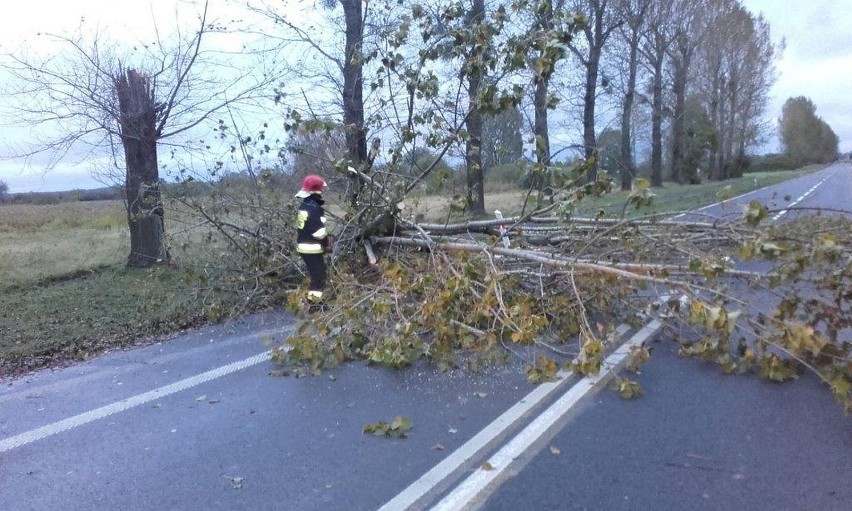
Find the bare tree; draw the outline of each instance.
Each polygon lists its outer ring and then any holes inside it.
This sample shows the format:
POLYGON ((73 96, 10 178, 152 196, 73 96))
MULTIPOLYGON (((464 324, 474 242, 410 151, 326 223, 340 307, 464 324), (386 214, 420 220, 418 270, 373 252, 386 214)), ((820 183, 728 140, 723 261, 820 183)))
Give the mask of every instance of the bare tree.
POLYGON ((740 75, 736 81, 731 84, 732 96, 730 100, 731 124, 728 131, 729 147, 729 161, 732 157, 738 163, 731 168, 733 177, 742 176, 746 149, 761 140, 761 136, 767 128, 761 117, 767 105, 769 90, 776 80, 774 63, 779 51, 783 50, 783 42, 779 47, 771 41, 769 24, 761 17, 756 17, 741 9, 737 9, 737 17, 741 20, 742 34, 737 46, 732 49, 729 62, 739 62, 740 75))
POLYGON ((7 68, 17 80, 13 93, 19 100, 19 120, 41 126, 61 128, 22 153, 26 156, 49 151, 54 162, 68 155, 74 146, 88 146, 92 152, 102 148, 109 148, 117 168, 124 168, 123 174, 131 242, 128 266, 147 267, 170 258, 165 242, 164 210, 160 190, 158 144, 169 138, 179 145, 181 137, 208 120, 212 114, 227 106, 250 100, 266 84, 265 77, 249 78, 249 74, 214 58, 215 52, 205 50, 202 43, 212 34, 223 29, 208 18, 208 5, 206 1, 200 10, 194 30, 187 36, 178 35, 175 43, 169 44, 157 33, 155 43, 140 43, 120 57, 118 48, 96 33, 88 42, 83 36, 49 35, 50 40, 61 48, 61 52, 48 58, 21 54, 8 55, 10 63, 7 68))
POLYGON ((663 163, 662 154, 663 143, 662 128, 664 112, 664 75, 668 52, 672 39, 671 34, 672 12, 673 0, 655 0, 648 14, 648 30, 640 50, 646 64, 652 74, 651 94, 652 98, 651 161, 651 182, 653 186, 661 187, 663 183, 662 170, 663 163))
MULTIPOLYGON (((595 115, 597 96, 597 90, 601 60, 604 47, 612 34, 623 22, 618 5, 622 0, 576 0, 573 4, 574 9, 586 15, 586 22, 582 30, 584 44, 572 43, 570 47, 575 55, 581 63, 585 71, 585 80, 583 102, 583 130, 584 152, 586 159, 594 162, 597 153, 595 123, 595 115)), ((594 182, 597 177, 596 166, 592 162, 587 171, 587 182, 594 182)))
POLYGON ((624 99, 622 108, 621 127, 621 188, 626 191, 631 189, 632 180, 635 175, 635 164, 632 152, 632 128, 631 123, 633 115, 639 60, 639 48, 646 25, 647 13, 651 6, 653 0, 624 0, 622 4, 624 23, 620 28, 619 33, 628 50, 627 67, 627 76, 624 91, 624 99))
POLYGON ((711 150, 709 175, 713 179, 725 179, 741 175, 745 161, 745 150, 759 140, 766 127, 760 116, 766 107, 768 91, 775 79, 773 63, 779 49, 771 40, 768 24, 762 18, 754 16, 734 0, 715 0, 706 37, 698 49, 695 68, 696 92, 702 96, 711 122, 715 129, 718 142, 711 150))
POLYGON ((556 107, 556 101, 550 90, 550 86, 558 61, 565 57, 567 45, 582 25, 576 17, 565 17, 565 0, 542 0, 539 4, 533 7, 532 11, 534 15, 530 34, 528 38, 534 51, 532 57, 534 61, 533 69, 533 132, 535 143, 535 152, 537 176, 533 185, 537 186, 540 199, 546 182, 543 169, 551 163, 551 153, 548 112, 556 107))
MULTIPOLYGON (((362 173, 370 172, 372 163, 367 147, 368 128, 365 124, 364 65, 371 57, 365 42, 366 31, 371 20, 375 21, 370 11, 370 4, 361 0, 321 0, 320 4, 333 16, 337 6, 342 7, 342 20, 335 19, 321 28, 304 26, 293 14, 280 5, 263 2, 261 6, 246 1, 246 9, 264 16, 274 22, 274 28, 261 33, 263 38, 280 43, 278 47, 288 53, 283 58, 290 58, 294 49, 299 56, 292 72, 311 87, 328 90, 336 97, 331 108, 317 112, 317 108, 321 101, 316 94, 310 94, 302 88, 302 93, 306 109, 310 110, 310 117, 338 118, 344 130, 347 151, 346 166, 350 166, 362 173), (320 58, 321 64, 315 60, 309 65, 307 55, 320 58), (323 31, 333 25, 333 32, 323 31), (338 20, 342 25, 334 25, 338 20)), ((350 204, 356 208, 362 184, 356 174, 351 174, 347 195, 350 204)), ((281 84, 278 97, 292 96, 296 88, 289 84, 281 84)), ((301 114, 297 113, 293 123, 296 129, 301 121, 301 114)))
POLYGON ((674 182, 682 183, 694 173, 696 169, 685 169, 684 162, 686 127, 685 120, 688 91, 691 70, 696 53, 707 31, 709 17, 712 10, 707 5, 707 0, 675 0, 673 14, 675 21, 672 44, 669 49, 672 66, 672 90, 674 97, 672 128, 672 152, 671 177, 674 182))

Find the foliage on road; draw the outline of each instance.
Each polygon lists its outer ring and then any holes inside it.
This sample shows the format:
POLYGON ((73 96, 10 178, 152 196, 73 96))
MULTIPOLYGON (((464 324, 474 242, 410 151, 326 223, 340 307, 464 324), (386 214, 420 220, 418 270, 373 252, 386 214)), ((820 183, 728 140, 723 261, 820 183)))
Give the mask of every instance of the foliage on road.
MULTIPOLYGON (((329 311, 306 318, 298 334, 286 342, 293 348, 288 357, 317 369, 328 363, 359 359, 395 368, 405 367, 422 358, 443 369, 498 363, 513 354, 527 361, 530 381, 550 381, 560 368, 583 374, 598 374, 607 352, 617 344, 616 326, 620 323, 637 325, 650 316, 661 317, 683 342, 682 355, 716 362, 727 373, 754 373, 774 381, 788 381, 807 369, 823 379, 847 411, 852 407, 850 342, 840 333, 849 328, 849 300, 852 295, 852 232, 848 218, 839 215, 805 216, 790 222, 768 222, 776 212, 755 201, 742 210, 740 220, 726 221, 693 213, 688 220, 672 221, 655 216, 628 219, 615 217, 577 218, 564 205, 609 190, 606 180, 593 185, 569 185, 553 206, 545 206, 520 217, 496 221, 483 220, 454 224, 416 224, 400 218, 391 235, 350 237, 368 243, 380 260, 373 266, 368 261, 372 255, 354 242, 336 257, 333 296, 329 311), (503 247, 500 226, 509 230, 512 247, 503 247), (556 210, 558 216, 541 216, 556 210)), ((650 201, 640 182, 626 205, 641 208, 650 201)), ((642 390, 627 379, 617 380, 619 394, 635 398, 642 390)), ((297 299, 290 304, 298 312, 301 302, 297 299)), ((645 361, 648 351, 632 358, 645 361)))
POLYGON ((408 432, 413 428, 413 424, 409 418, 401 416, 397 416, 390 422, 379 421, 365 425, 362 430, 364 434, 370 434, 381 437, 404 438, 408 436, 408 432))

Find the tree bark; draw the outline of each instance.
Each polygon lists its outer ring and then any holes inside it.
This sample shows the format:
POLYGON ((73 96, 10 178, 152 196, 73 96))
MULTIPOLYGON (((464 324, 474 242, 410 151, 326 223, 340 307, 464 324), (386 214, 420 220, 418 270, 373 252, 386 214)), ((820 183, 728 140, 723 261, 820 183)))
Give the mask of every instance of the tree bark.
MULTIPOLYGON (((484 70, 479 66, 473 65, 468 74, 468 90, 469 110, 466 124, 468 135, 466 143, 467 191, 467 198, 469 210, 472 215, 484 215, 485 211, 484 204, 484 178, 481 149, 482 141, 482 116, 476 100, 481 86, 484 70)), ((484 23, 485 15, 484 0, 474 0, 470 14, 472 23, 484 23)), ((471 48, 471 58, 475 59, 481 48, 471 48)))
MULTIPOLYGON (((345 26, 345 51, 342 68, 343 82, 342 98, 343 102, 343 120, 348 157, 352 165, 361 171, 367 171, 364 165, 367 159, 367 145, 364 121, 363 86, 363 57, 362 53, 364 22, 362 7, 362 0, 339 0, 344 10, 345 26)), ((354 206, 362 184, 353 176, 352 191, 350 201, 354 206)))
POLYGON ((115 89, 119 104, 121 140, 124 148, 126 168, 125 184, 126 204, 131 243, 130 253, 127 264, 132 267, 148 267, 170 259, 164 241, 164 213, 159 184, 157 156, 157 141, 160 135, 157 129, 157 107, 152 94, 149 77, 134 70, 128 70, 115 78, 115 89))
POLYGON ((635 168, 632 151, 632 129, 631 122, 632 118, 636 84, 637 78, 638 56, 638 32, 631 35, 629 54, 627 90, 625 96, 622 114, 621 131, 621 189, 628 192, 632 186, 632 181, 635 174, 635 168))
POLYGON ((652 186, 659 187, 663 187, 662 170, 662 130, 663 108, 663 55, 659 53, 653 64, 653 83, 652 116, 652 139, 651 162, 651 180, 652 186))
POLYGON ((686 59, 677 57, 674 61, 674 76, 672 89, 675 101, 672 124, 672 148, 671 179, 678 183, 682 183, 684 179, 684 156, 685 134, 685 106, 687 73, 688 69, 686 59))

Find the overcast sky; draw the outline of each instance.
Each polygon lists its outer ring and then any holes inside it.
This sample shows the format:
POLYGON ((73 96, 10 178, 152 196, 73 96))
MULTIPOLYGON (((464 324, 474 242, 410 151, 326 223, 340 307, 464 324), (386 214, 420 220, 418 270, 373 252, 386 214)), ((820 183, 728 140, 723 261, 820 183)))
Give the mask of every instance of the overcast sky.
MULTIPOLYGON (((767 116, 776 120, 780 115, 783 104, 788 97, 807 96, 816 104, 818 114, 830 125, 840 138, 840 149, 843 153, 852 151, 852 0, 741 0, 742 4, 755 14, 762 13, 770 25, 773 37, 777 42, 784 38, 787 46, 777 66, 780 74, 778 81, 771 91, 771 100, 767 116)), ((777 140, 767 149, 777 151, 777 140)))
MULTIPOLYGON (((841 152, 852 152, 852 0, 741 0, 744 6, 755 13, 762 13, 769 22, 774 40, 786 40, 786 48, 778 64, 779 79, 771 92, 771 100, 766 116, 773 121, 779 117, 783 103, 789 97, 805 95, 815 102, 819 114, 831 126, 841 139, 841 152)), ((98 25, 119 28, 121 33, 136 40, 145 40, 152 31, 152 19, 156 18, 161 32, 175 26, 176 5, 187 5, 180 0, 80 0, 70 1, 42 0, 27 0, 16 4, 15 9, 7 9, 0 19, 0 52, 11 52, 25 41, 31 44, 37 32, 59 32, 80 26, 93 28, 98 25)), ((0 154, 0 180, 5 181, 13 192, 60 190, 97 187, 102 185, 87 175, 85 168, 61 164, 48 174, 25 169, 21 163, 4 159, 5 154, 0 154)), ((213 18, 228 18, 226 0, 210 0, 213 18)), ((3 128, 0 142, 6 142, 17 133, 3 128)), ((772 139, 763 149, 767 151, 778 151, 778 139, 772 139)), ((315 0, 303 0, 311 6, 315 0)))

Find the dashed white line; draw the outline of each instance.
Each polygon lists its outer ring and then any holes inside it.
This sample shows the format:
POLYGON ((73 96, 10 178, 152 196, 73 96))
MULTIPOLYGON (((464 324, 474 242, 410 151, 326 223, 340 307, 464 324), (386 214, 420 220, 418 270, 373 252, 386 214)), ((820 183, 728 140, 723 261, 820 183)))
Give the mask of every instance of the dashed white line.
POLYGON ((833 174, 825 178, 811 188, 801 196, 789 204, 788 208, 781 211, 772 217, 773 222, 779 219, 789 211, 789 209, 794 207, 800 203, 822 185, 830 178, 835 174, 833 174))
POLYGON ((108 405, 7 438, 0 440, 0 453, 5 452, 103 418, 196 386, 244 369, 269 360, 271 354, 271 350, 200 374, 108 405))

